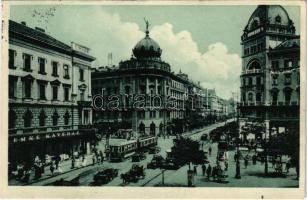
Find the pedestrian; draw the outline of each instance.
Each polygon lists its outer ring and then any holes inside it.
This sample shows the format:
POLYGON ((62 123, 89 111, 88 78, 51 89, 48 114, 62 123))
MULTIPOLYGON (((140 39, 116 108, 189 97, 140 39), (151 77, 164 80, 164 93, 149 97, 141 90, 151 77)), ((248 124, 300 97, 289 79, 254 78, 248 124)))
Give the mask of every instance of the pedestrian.
POLYGON ((55 166, 54 165, 54 161, 52 161, 50 165, 50 170, 52 177, 54 172, 55 166))
POLYGON ((58 167, 60 160, 61 160, 59 155, 58 154, 55 158, 55 168, 57 171, 58 167))
POLYGON ((209 155, 211 156, 212 149, 210 145, 209 150, 209 155))
POLYGON ((289 171, 291 164, 289 159, 286 164, 286 173, 289 173, 289 171))
POLYGON ((194 175, 197 175, 197 167, 198 166, 194 165, 194 175))
POLYGON ((245 168, 247 168, 248 164, 248 157, 246 155, 244 159, 245 168))
POLYGON ((29 169, 25 171, 25 174, 23 180, 25 183, 28 183, 30 178, 31 172, 31 170, 29 169))
POLYGON ((71 169, 74 169, 75 167, 75 157, 73 155, 71 163, 71 169))
POLYGON ((100 153, 101 160, 101 164, 103 164, 104 158, 103 153, 100 149, 99 155, 100 153))
POLYGON ((228 161, 226 159, 224 163, 225 165, 225 171, 229 170, 228 169, 228 161))
POLYGON ((17 176, 20 181, 23 176, 24 174, 24 166, 22 164, 18 164, 17 167, 17 176))
POLYGON ((277 156, 275 155, 272 159, 272 168, 273 168, 277 167, 275 166, 277 162, 277 156))
POLYGON ((92 159, 92 165, 95 165, 95 160, 96 162, 95 158, 95 154, 93 152, 92 159))
POLYGON ((203 176, 205 176, 206 172, 206 165, 204 164, 203 163, 202 168, 203 176))
POLYGON ((254 165, 256 165, 257 157, 255 154, 252 156, 253 164, 254 165))
POLYGON ((87 161, 84 155, 82 157, 82 164, 83 168, 85 165, 86 167, 87 161))
POLYGON ((209 181, 210 180, 210 176, 212 171, 211 172, 212 169, 210 164, 209 163, 206 173, 207 173, 207 177, 209 181))

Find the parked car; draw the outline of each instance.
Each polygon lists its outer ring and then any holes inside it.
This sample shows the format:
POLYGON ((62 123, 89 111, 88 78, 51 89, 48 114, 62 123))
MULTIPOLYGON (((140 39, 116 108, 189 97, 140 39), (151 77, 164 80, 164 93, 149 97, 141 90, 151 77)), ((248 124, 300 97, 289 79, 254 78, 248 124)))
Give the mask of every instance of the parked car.
POLYGON ((75 177, 68 179, 65 180, 62 178, 52 183, 53 186, 79 186, 79 176, 78 176, 76 177, 75 177))
POLYGON ((148 153, 151 154, 155 154, 160 152, 161 150, 161 148, 156 146, 155 147, 151 147, 148 149, 148 153))
POLYGON ((101 171, 100 171, 94 175, 93 181, 94 179, 94 184, 97 185, 105 184, 109 182, 114 179, 114 178, 118 176, 118 169, 109 168, 101 171))
POLYGON ((154 169, 162 167, 162 166, 164 162, 164 158, 160 155, 154 155, 151 161, 147 164, 147 168, 150 169, 154 169))
POLYGON ((163 163, 161 167, 163 169, 172 170, 176 170, 180 168, 180 166, 172 159, 167 158, 163 163))
POLYGON ((132 162, 140 162, 142 160, 146 159, 146 154, 142 152, 140 153, 136 153, 133 155, 132 155, 131 159, 132 157, 132 162))
POLYGON ((145 178, 145 171, 143 167, 143 166, 138 165, 134 164, 130 170, 128 172, 121 174, 121 178, 123 181, 123 183, 136 182, 141 178, 145 178))

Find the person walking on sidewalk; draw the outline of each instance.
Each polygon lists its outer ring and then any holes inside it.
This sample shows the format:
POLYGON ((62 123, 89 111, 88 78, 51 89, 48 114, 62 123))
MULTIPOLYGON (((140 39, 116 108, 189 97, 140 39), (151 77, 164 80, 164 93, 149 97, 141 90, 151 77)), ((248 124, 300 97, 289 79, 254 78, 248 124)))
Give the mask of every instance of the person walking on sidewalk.
POLYGON ((246 169, 248 165, 248 157, 247 154, 244 158, 244 162, 245 168, 246 169))
POLYGON ((73 155, 71 162, 71 169, 74 169, 75 167, 75 157, 73 155))
POLYGON ((206 174, 206 165, 204 164, 203 163, 202 168, 203 176, 207 175, 206 174))
POLYGON ((197 175, 197 165, 194 165, 194 175, 197 175))
POLYGON ((100 149, 99 155, 100 153, 101 160, 101 164, 103 164, 104 158, 103 153, 100 149))
POLYGON ((209 155, 211 156, 212 149, 210 145, 209 150, 209 155))
POLYGON ((207 173, 207 177, 209 181, 210 179, 210 178, 212 171, 211 165, 209 163, 206 173, 207 173))
POLYGON ((95 157, 96 157, 94 153, 92 155, 92 165, 95 165, 96 159, 95 161, 95 157))
POLYGON ((55 169, 55 163, 53 160, 50 165, 50 170, 52 177, 55 169))

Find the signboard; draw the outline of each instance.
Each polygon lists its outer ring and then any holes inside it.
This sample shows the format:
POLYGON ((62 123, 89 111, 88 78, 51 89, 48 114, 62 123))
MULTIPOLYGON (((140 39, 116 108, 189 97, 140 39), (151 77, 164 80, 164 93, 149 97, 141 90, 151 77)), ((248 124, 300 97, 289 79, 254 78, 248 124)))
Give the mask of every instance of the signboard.
POLYGON ((265 28, 261 27, 257 29, 248 33, 247 36, 248 37, 254 36, 254 35, 258 34, 264 30, 264 29, 265 28))
POLYGON ((80 135, 80 132, 78 131, 68 131, 66 132, 61 132, 49 133, 33 135, 24 135, 11 137, 10 140, 14 143, 24 142, 35 141, 47 139, 51 139, 64 137, 68 137, 80 135))

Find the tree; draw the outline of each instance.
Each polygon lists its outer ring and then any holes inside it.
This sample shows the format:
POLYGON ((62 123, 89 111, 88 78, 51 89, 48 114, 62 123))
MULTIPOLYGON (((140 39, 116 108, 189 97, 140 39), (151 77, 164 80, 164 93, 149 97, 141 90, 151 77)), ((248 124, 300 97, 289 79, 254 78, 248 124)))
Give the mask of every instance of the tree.
POLYGON ((174 139, 174 145, 172 148, 172 154, 174 161, 177 165, 181 166, 185 164, 189 164, 189 169, 190 167, 190 163, 198 164, 202 164, 204 162, 205 158, 204 152, 199 149, 200 145, 198 141, 191 140, 190 138, 179 137, 181 138, 174 139))

